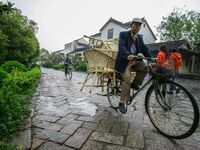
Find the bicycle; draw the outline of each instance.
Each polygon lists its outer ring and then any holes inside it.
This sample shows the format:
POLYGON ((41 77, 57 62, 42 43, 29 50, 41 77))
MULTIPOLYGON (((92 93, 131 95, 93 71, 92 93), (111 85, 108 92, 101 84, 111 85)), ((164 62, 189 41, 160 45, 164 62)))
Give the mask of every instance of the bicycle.
MULTIPOLYGON (((195 99, 189 91, 184 87, 178 83, 175 82, 168 79, 171 75, 166 72, 170 71, 162 67, 163 71, 159 72, 159 66, 153 65, 156 59, 152 58, 140 58, 147 60, 147 64, 149 68, 149 77, 145 83, 141 86, 139 90, 135 91, 132 87, 130 93, 130 99, 127 103, 127 105, 130 105, 136 96, 148 85, 150 85, 146 92, 145 103, 145 110, 155 128, 163 135, 170 138, 181 139, 185 138, 193 134, 198 126, 199 120, 199 109, 197 103, 195 99), (170 92, 170 87, 176 87, 177 91, 170 92)), ((120 99, 121 87, 122 79, 119 73, 116 72, 115 79, 108 79, 107 84, 107 94, 108 100, 112 108, 117 110, 120 99)))
POLYGON ((71 65, 66 65, 65 63, 65 77, 66 79, 70 79, 71 81, 72 77, 72 72, 73 66, 71 65))

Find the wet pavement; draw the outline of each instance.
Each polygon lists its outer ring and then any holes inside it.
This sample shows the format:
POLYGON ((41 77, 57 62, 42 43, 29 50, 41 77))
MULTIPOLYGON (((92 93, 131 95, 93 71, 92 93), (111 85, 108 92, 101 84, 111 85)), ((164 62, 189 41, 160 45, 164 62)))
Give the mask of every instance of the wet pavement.
MULTIPOLYGON (((144 100, 146 89, 136 97, 134 101, 134 107, 129 105, 127 114, 123 115, 110 108, 107 97, 99 95, 99 93, 103 93, 98 89, 94 89, 92 94, 88 93, 90 87, 85 87, 81 93, 80 89, 87 74, 74 72, 72 80, 68 80, 64 78, 64 72, 51 69, 42 68, 42 73, 41 82, 38 88, 38 91, 34 99, 34 112, 32 116, 31 127, 29 131, 24 133, 27 137, 32 141, 24 143, 29 146, 31 150, 73 150, 77 149, 86 150, 178 150, 200 150, 200 125, 193 135, 185 139, 179 140, 169 139, 158 133, 151 123, 144 109, 144 100)), ((186 86, 188 90, 190 90, 198 101, 200 106, 200 80, 187 80, 180 79, 177 81, 186 86)))

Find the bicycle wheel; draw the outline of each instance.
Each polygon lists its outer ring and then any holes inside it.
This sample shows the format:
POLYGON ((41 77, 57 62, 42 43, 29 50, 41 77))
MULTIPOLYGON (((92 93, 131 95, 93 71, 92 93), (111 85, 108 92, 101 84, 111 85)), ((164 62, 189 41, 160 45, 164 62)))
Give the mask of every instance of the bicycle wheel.
POLYGON ((71 79, 72 77, 72 70, 70 69, 67 70, 69 71, 65 71, 65 78, 67 79, 71 79))
POLYGON ((107 94, 108 100, 111 106, 111 107, 115 108, 119 108, 118 107, 120 101, 121 87, 121 80, 117 79, 116 78, 115 84, 115 86, 112 80, 110 78, 107 82, 107 94))
POLYGON ((170 81, 162 81, 164 82, 160 82, 156 85, 152 84, 149 88, 146 95, 145 100, 145 108, 148 115, 152 123, 157 130, 162 134, 166 136, 171 138, 180 139, 185 138, 193 134, 198 126, 199 120, 199 110, 198 105, 194 98, 188 90, 181 85, 177 83, 170 81), (174 91, 170 91, 171 87, 174 87, 174 91))
POLYGON ((69 79, 72 79, 72 69, 69 69, 68 73, 69 79))

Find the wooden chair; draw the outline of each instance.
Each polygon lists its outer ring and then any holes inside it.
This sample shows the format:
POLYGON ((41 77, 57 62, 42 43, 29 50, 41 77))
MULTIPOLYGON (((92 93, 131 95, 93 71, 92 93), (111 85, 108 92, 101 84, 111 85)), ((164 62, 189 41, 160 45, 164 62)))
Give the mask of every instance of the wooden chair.
POLYGON ((117 52, 115 51, 98 48, 92 48, 83 52, 88 64, 87 69, 88 74, 82 86, 81 90, 83 89, 87 81, 92 78, 92 83, 91 87, 90 92, 91 93, 94 86, 99 86, 102 87, 102 91, 104 90, 104 86, 105 78, 114 78, 115 76, 114 66, 117 52), (96 85, 95 84, 96 82, 96 85))

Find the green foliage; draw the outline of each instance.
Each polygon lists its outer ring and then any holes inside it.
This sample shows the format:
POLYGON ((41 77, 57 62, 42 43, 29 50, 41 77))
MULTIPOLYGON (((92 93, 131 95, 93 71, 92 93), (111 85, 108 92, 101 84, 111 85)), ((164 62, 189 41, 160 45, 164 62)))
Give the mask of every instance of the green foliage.
POLYGON ((0 67, 0 87, 2 84, 2 80, 8 76, 8 73, 2 69, 0 67))
POLYGON ((9 2, 6 3, 8 4, 2 4, 4 3, 0 2, 0 15, 2 15, 4 13, 10 13, 15 9, 13 8, 12 8, 14 4, 13 4, 9 2))
POLYGON ((11 12, 13 13, 3 13, 0 17, 0 64, 2 64, 6 62, 6 61, 15 60, 20 62, 26 65, 29 65, 38 55, 39 57, 39 43, 35 35, 37 31, 38 30, 37 25, 34 21, 28 19, 27 17, 22 15, 20 10, 16 9, 11 12))
POLYGON ((86 71, 87 69, 87 65, 86 61, 80 61, 82 60, 78 61, 75 65, 75 70, 78 71, 86 71))
POLYGON ((22 72, 18 70, 13 70, 11 74, 7 75, 9 76, 3 80, 2 85, 0 88, 0 139, 3 137, 8 137, 12 135, 18 131, 19 129, 19 125, 23 123, 24 119, 29 116, 30 112, 30 111, 27 106, 27 105, 31 100, 32 97, 34 93, 40 77, 40 70, 37 66, 31 70, 26 72, 22 72))
POLYGON ((64 64, 56 64, 58 65, 53 65, 53 68, 57 70, 64 69, 64 64))
MULTIPOLYGON (((60 53, 59 54, 53 53, 52 54, 46 53, 45 54, 43 53, 44 54, 40 56, 40 60, 42 64, 40 64, 44 67, 50 68, 54 68, 54 64, 55 65, 63 63, 64 59, 64 55, 60 53)), ((57 67, 56 65, 55 67, 57 67)))
POLYGON ((17 145, 13 144, 9 143, 11 142, 4 141, 0 141, 0 150, 22 150, 22 146, 17 145))
POLYGON ((8 76, 8 73, 1 68, 0 69, 0 86, 2 81, 2 80, 8 76))
POLYGON ((175 40, 186 39, 191 42, 194 49, 195 49, 200 46, 200 41, 199 43, 200 35, 200 12, 184 10, 185 9, 174 8, 173 12, 168 16, 167 17, 163 17, 163 20, 157 29, 159 35, 161 40, 164 41, 175 40))
POLYGON ((9 73, 13 72, 12 71, 17 69, 18 70, 23 71, 27 71, 27 68, 21 63, 17 61, 9 61, 7 62, 1 66, 3 69, 5 71, 9 73))

